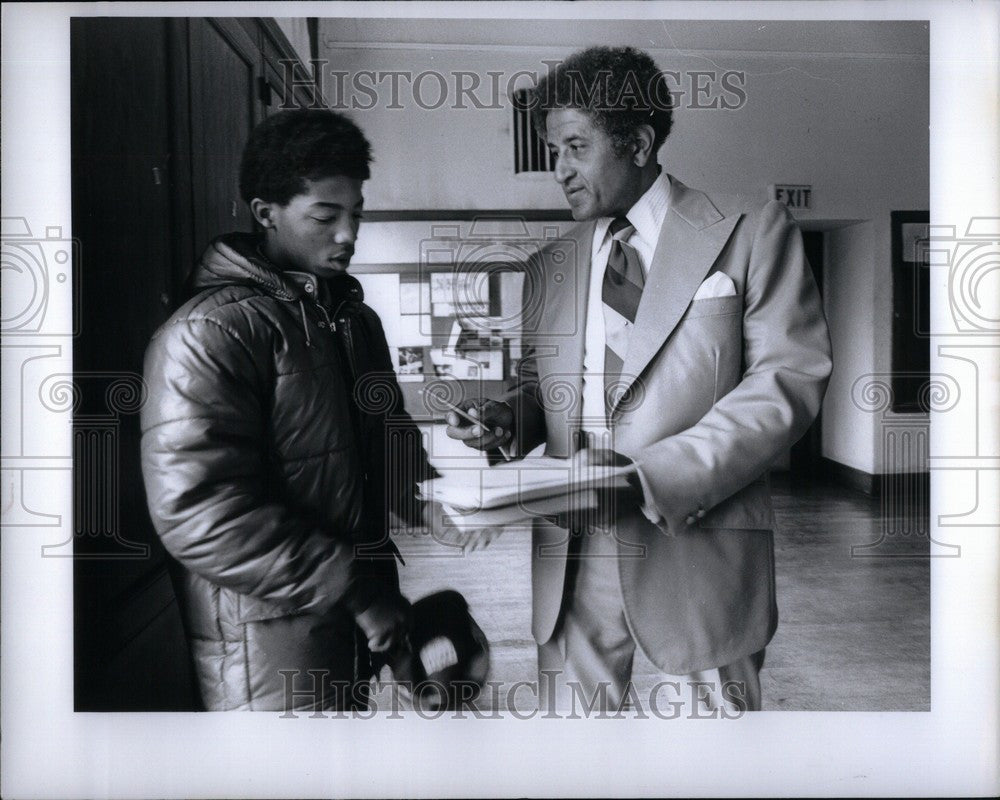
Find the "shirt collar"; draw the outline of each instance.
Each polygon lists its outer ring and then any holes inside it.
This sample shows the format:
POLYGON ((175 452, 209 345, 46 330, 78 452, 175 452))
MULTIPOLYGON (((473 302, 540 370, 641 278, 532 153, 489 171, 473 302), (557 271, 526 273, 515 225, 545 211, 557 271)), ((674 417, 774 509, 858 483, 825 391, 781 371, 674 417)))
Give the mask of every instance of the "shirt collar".
MULTIPOLYGON (((657 241, 669 207, 670 184, 668 174, 661 169, 653 183, 625 215, 642 239, 654 245, 657 241)), ((595 232, 598 241, 603 243, 613 219, 609 216, 596 219, 595 232)))

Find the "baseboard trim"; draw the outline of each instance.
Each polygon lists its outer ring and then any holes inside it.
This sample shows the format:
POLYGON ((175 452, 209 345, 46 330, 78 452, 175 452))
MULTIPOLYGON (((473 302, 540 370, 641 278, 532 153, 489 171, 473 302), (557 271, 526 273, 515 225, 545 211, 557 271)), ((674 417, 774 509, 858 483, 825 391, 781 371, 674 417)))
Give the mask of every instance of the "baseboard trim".
POLYGON ((919 482, 929 487, 929 472, 878 474, 872 474, 823 457, 821 461, 823 473, 835 483, 861 492, 870 497, 879 498, 884 495, 888 484, 905 480, 911 482, 919 482))
POLYGON ((839 484, 856 490, 873 497, 879 495, 879 482, 877 476, 830 459, 823 456, 821 461, 823 470, 830 479, 839 484))

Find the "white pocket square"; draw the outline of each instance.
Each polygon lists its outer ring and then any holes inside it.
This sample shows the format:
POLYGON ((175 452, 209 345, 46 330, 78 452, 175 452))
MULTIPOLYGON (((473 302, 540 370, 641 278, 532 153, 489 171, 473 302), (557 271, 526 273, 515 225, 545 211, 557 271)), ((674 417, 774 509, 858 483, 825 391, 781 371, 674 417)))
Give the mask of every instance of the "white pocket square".
POLYGON ((732 296, 737 294, 735 286, 731 278, 725 274, 717 271, 703 282, 702 282, 695 294, 692 300, 697 300, 718 297, 732 296))

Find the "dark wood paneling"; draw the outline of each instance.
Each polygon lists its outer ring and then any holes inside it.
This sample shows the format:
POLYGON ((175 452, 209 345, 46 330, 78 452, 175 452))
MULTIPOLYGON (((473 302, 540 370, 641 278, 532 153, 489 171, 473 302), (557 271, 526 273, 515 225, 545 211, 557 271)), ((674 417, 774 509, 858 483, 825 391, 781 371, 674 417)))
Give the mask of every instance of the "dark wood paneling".
POLYGON ((214 237, 235 230, 251 231, 253 217, 239 196, 238 179, 241 152, 259 114, 256 99, 259 55, 254 42, 237 21, 192 19, 189 23, 192 165, 195 247, 200 253, 214 237))
POLYGON ((75 348, 77 368, 140 371, 146 342, 168 313, 161 296, 170 291, 169 268, 171 250, 169 178, 169 114, 165 75, 167 67, 167 33, 163 20, 114 18, 97 20, 72 19, 73 68, 71 82, 72 156, 73 184, 73 233, 80 243, 80 259, 75 276, 79 281, 84 316, 75 348))
POLYGON ((98 710, 111 709, 118 711, 186 711, 199 709, 201 705, 179 613, 168 575, 164 572, 157 576, 155 581, 138 589, 136 594, 115 620, 122 625, 116 630, 118 641, 100 677, 98 710))
MULTIPOLYGON (((75 705, 78 710, 181 710, 199 707, 187 647, 167 571, 167 558, 149 520, 139 464, 138 409, 110 399, 107 389, 115 380, 137 380, 148 339, 179 302, 181 282, 212 236, 235 230, 251 230, 251 216, 238 195, 238 168, 242 149, 253 125, 265 116, 257 85, 264 70, 264 31, 260 20, 157 18, 76 18, 71 21, 72 182, 73 236, 79 243, 73 277, 82 294, 74 350, 75 381, 83 399, 74 416, 75 494, 74 530, 75 705)), ((274 25, 267 35, 273 59, 293 54, 290 46, 274 25)))
MULTIPOLYGON (((152 333, 167 317, 172 299, 172 260, 170 173, 170 110, 165 76, 168 70, 168 31, 164 19, 75 19, 71 22, 72 202, 73 237, 80 243, 74 273, 81 296, 79 335, 74 342, 74 370, 81 401, 74 418, 74 468, 75 476, 74 545, 75 652, 78 708, 100 707, 103 690, 99 688, 115 646, 116 627, 109 621, 112 608, 139 616, 144 608, 122 601, 138 586, 164 575, 164 553, 148 519, 139 471, 139 432, 137 406, 117 403, 107 391, 118 380, 137 389, 145 347, 152 333)), ((165 678, 175 670, 163 651, 149 658, 148 679, 165 678)))
POLYGON ((264 60, 264 76, 274 91, 268 113, 282 108, 301 107, 321 107, 323 103, 321 94, 315 85, 312 70, 305 67, 293 51, 282 31, 272 19, 260 20, 261 49, 264 60))
POLYGON ((184 282, 200 254, 195 241, 195 217, 192 175, 191 108, 190 81, 190 20, 183 18, 167 19, 168 39, 168 73, 166 77, 169 95, 171 160, 171 232, 174 242, 171 281, 171 308, 179 305, 184 282))
MULTIPOLYGON (((109 405, 106 389, 115 379, 141 375, 144 349, 152 333, 167 318, 170 295, 171 236, 170 229, 168 106, 164 76, 167 60, 166 27, 161 19, 73 19, 70 33, 74 66, 71 83, 73 235, 79 243, 79 257, 73 273, 81 294, 80 332, 74 343, 74 369, 83 400, 77 415, 77 429, 86 428, 88 419, 99 425, 114 423, 113 451, 86 478, 112 492, 117 505, 117 532, 121 538, 150 545, 147 559, 126 558, 113 569, 95 562, 82 568, 100 598, 109 598, 162 563, 154 533, 144 512, 144 494, 138 480, 138 417, 109 405), (122 113, 123 109, 139 107, 144 113, 122 113)), ((79 555, 104 554, 109 544, 104 533, 113 520, 103 519, 94 531, 78 519, 75 550, 79 555)), ((78 451, 78 467, 96 463, 78 451)))

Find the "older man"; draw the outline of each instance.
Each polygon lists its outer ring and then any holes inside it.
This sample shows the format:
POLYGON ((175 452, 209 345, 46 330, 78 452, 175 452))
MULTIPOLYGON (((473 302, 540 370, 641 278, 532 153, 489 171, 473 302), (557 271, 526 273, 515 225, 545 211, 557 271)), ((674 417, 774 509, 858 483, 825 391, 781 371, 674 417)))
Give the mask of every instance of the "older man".
POLYGON ((484 451, 511 444, 521 455, 544 441, 548 455, 579 457, 590 462, 636 462, 636 492, 611 495, 613 524, 569 532, 548 521, 536 520, 533 538, 533 632, 537 642, 542 707, 565 707, 578 700, 606 710, 627 706, 635 646, 683 689, 685 679, 701 704, 739 710, 760 708, 759 668, 777 623, 771 507, 766 471, 775 458, 800 437, 818 413, 832 365, 827 327, 797 227, 779 202, 754 205, 693 190, 660 169, 655 155, 670 131, 672 116, 661 74, 649 56, 631 48, 590 48, 566 59, 534 88, 534 122, 556 159, 555 174, 578 224, 564 241, 547 245, 525 271, 525 352, 516 386, 503 398, 473 406, 483 424, 464 424, 453 414, 448 434, 484 451), (569 381, 576 390, 575 403, 548 389, 569 381))

